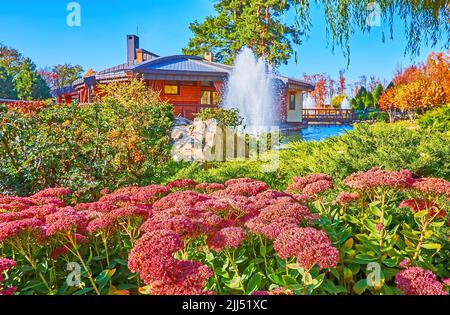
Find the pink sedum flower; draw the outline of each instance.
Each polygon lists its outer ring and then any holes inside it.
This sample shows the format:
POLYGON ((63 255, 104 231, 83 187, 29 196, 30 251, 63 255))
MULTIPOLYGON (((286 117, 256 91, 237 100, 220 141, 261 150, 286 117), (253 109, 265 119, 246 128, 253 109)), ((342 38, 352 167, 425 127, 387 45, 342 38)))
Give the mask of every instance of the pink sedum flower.
POLYGON ((287 259, 291 257, 297 257, 297 261, 299 265, 307 269, 309 269, 317 264, 322 269, 335 267, 339 261, 339 253, 337 249, 332 246, 331 242, 325 232, 317 230, 313 228, 294 228, 296 229, 287 230, 279 235, 274 244, 274 248, 278 256, 283 259, 287 259))
POLYGON ((343 207, 346 206, 353 201, 360 199, 360 197, 361 197, 359 193, 343 192, 337 196, 333 202, 333 204, 343 206, 343 207))
POLYGON ((169 189, 181 189, 186 190, 195 188, 198 184, 197 182, 191 179, 177 179, 179 180, 175 180, 167 184, 166 187, 169 189))
POLYGON ((246 238, 246 232, 242 228, 236 227, 229 227, 222 229, 213 235, 207 242, 208 247, 212 250, 218 252, 222 251, 224 249, 237 249, 241 245, 242 245, 246 238))
POLYGON ((433 196, 441 195, 450 198, 450 182, 443 179, 435 178, 424 178, 415 181, 413 185, 413 189, 428 195, 433 196))
POLYGON ((398 289, 402 291, 406 295, 448 295, 448 293, 443 289, 443 285, 437 280, 435 275, 430 271, 423 269, 419 267, 411 267, 407 269, 400 271, 395 277, 395 282, 398 289))

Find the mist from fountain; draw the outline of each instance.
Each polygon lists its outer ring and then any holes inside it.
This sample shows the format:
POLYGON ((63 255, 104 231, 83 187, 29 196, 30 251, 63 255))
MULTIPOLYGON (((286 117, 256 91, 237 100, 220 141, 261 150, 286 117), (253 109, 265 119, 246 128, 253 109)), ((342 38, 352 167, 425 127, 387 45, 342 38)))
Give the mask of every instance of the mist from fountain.
POLYGON ((347 110, 351 109, 351 107, 349 99, 346 97, 345 97, 341 104, 341 109, 346 110, 347 110))
POLYGON ((274 76, 272 70, 263 58, 256 58, 252 50, 246 47, 244 47, 237 56, 235 62, 233 69, 225 88, 225 95, 222 107, 225 109, 238 109, 240 115, 247 130, 257 130, 261 131, 277 123, 277 113, 276 106, 277 102, 276 89, 274 85, 274 76))

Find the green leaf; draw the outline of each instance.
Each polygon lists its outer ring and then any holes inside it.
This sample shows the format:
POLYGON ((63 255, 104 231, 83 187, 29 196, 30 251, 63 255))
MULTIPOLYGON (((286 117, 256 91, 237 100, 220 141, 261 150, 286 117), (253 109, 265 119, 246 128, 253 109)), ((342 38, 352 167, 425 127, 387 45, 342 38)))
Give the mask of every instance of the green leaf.
POLYGON ((364 254, 359 254, 355 256, 357 262, 361 264, 367 264, 371 262, 375 262, 379 259, 376 257, 371 256, 364 254))
POLYGON ((359 295, 363 294, 367 289, 368 287, 367 280, 365 279, 360 279, 353 287, 353 291, 359 295))
POLYGON ((245 269, 242 274, 242 280, 245 281, 249 279, 256 270, 255 266, 253 264, 249 264, 245 269))
POLYGON ((436 250, 439 251, 442 247, 442 245, 441 244, 433 243, 429 243, 427 244, 422 244, 422 247, 426 249, 432 250, 436 250))
POLYGON ((282 277, 284 285, 284 287, 293 291, 297 291, 302 289, 302 285, 295 279, 292 277, 288 275, 283 275, 282 277))
POLYGON ((259 273, 257 273, 252 276, 247 285, 247 294, 250 294, 258 289, 260 285, 262 280, 262 275, 259 273))
POLYGON ((348 280, 352 280, 353 279, 353 275, 352 270, 346 267, 344 267, 344 279, 348 281, 348 280))
POLYGON ((266 251, 266 246, 260 246, 260 250, 259 248, 261 256, 266 256, 267 250, 266 251))

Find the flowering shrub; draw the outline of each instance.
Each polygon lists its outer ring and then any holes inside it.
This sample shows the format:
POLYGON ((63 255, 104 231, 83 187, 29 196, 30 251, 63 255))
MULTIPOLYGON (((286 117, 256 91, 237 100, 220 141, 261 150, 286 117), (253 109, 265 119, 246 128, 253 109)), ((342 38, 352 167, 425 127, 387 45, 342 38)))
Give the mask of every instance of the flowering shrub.
POLYGON ((28 197, 0 196, 0 251, 5 258, 0 259, 0 294, 153 294, 252 294, 256 295, 329 294, 448 294, 449 262, 449 181, 433 178, 415 178, 408 170, 390 171, 375 168, 365 172, 354 173, 338 184, 327 174, 315 174, 294 178, 286 191, 271 190, 266 183, 248 178, 233 179, 221 184, 198 183, 191 180, 178 180, 165 185, 131 186, 112 191, 104 190, 96 202, 70 204, 71 191, 63 188, 46 189, 28 197), (81 271, 78 276, 66 271, 75 262, 81 271))
POLYGON ((100 189, 128 185, 145 185, 163 180, 172 167, 170 152, 170 132, 173 122, 173 105, 160 101, 156 93, 147 91, 144 83, 135 79, 129 84, 110 84, 101 103, 91 104, 58 104, 52 103, 45 106, 40 103, 8 104, 6 108, 0 105, 0 185, 3 191, 20 195, 28 195, 48 187, 63 186, 73 189, 74 193, 71 197, 77 200, 86 200, 94 196, 98 197, 100 189))

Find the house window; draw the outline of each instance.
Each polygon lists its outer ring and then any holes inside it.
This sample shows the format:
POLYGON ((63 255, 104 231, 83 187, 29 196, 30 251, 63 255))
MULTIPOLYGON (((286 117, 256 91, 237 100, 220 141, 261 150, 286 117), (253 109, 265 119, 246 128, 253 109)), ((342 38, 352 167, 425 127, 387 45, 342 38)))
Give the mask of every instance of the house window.
POLYGON ((219 95, 217 92, 213 91, 202 91, 201 94, 201 104, 204 105, 215 105, 219 104, 220 100, 219 95))
POLYGON ((214 82, 210 81, 202 81, 201 84, 201 86, 206 87, 214 87, 214 82))
POLYGON ((167 95, 179 95, 180 93, 180 89, 179 82, 175 81, 165 81, 164 89, 164 93, 167 95))
POLYGON ((291 110, 295 110, 296 108, 296 99, 295 94, 290 94, 289 101, 289 109, 291 110))

